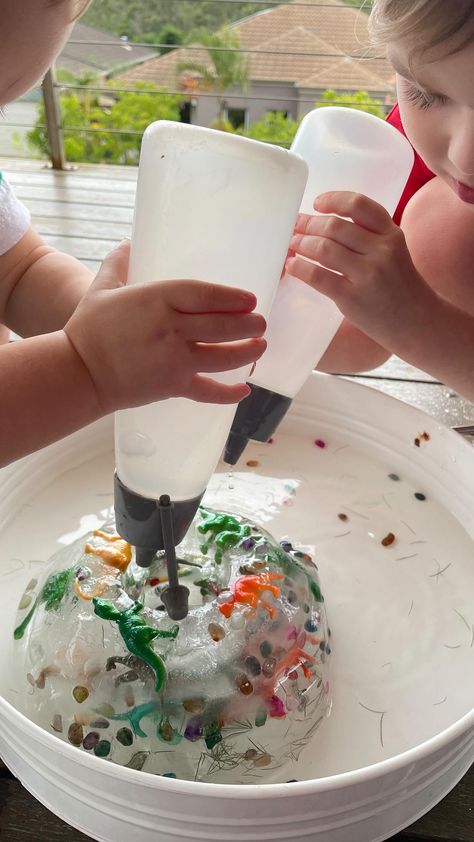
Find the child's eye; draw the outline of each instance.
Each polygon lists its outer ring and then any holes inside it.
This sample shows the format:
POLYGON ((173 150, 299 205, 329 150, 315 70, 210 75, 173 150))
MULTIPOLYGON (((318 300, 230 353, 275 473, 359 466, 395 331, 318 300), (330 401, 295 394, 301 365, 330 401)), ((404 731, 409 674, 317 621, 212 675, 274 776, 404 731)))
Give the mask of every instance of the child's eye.
POLYGON ((445 104, 448 98, 444 95, 426 92, 406 81, 405 82, 405 90, 406 98, 420 109, 428 109, 435 105, 441 105, 445 104))

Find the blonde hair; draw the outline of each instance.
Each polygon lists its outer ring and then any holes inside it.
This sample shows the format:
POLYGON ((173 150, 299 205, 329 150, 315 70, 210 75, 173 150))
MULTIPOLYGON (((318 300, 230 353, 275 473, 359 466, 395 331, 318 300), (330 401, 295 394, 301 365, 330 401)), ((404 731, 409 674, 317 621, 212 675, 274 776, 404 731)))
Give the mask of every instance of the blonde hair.
POLYGON ((453 2, 446 0, 374 0, 369 20, 369 29, 373 42, 379 46, 385 46, 393 42, 403 40, 413 44, 411 54, 421 54, 430 49, 454 39, 448 53, 453 53, 463 48, 474 39, 474 0, 457 0, 453 2), (464 35, 460 34, 465 30, 464 35))

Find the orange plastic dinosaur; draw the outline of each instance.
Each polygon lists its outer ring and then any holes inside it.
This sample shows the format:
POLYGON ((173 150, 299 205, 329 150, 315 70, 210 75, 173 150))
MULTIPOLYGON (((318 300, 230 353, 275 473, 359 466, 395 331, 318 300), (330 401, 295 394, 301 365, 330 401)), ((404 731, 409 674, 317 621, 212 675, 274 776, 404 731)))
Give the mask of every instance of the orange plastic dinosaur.
POLYGON ((246 604, 254 608, 260 606, 268 611, 270 618, 274 618, 275 608, 263 598, 264 591, 270 591, 276 599, 280 594, 280 588, 272 583, 284 579, 283 574, 271 573, 265 573, 260 575, 250 575, 244 576, 236 580, 233 591, 232 599, 228 602, 221 604, 219 609, 227 618, 231 616, 236 603, 246 604))

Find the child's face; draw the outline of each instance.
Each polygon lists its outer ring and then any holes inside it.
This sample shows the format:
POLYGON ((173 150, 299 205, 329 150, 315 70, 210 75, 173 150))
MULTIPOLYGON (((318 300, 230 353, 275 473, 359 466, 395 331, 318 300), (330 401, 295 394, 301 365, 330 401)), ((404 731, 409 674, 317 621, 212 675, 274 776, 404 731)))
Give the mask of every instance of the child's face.
POLYGON ((74 5, 70 0, 65 0, 52 5, 45 0, 1 0, 2 44, 0 51, 0 106, 7 104, 23 94, 41 80, 45 73, 68 39, 72 26, 71 18, 74 5))
POLYGON ((397 72, 397 93, 402 121, 408 137, 429 168, 449 184, 463 202, 474 205, 474 42, 457 52, 447 56, 445 48, 439 48, 420 58, 415 58, 409 71, 409 51, 401 44, 391 45, 388 51, 389 58, 397 72))

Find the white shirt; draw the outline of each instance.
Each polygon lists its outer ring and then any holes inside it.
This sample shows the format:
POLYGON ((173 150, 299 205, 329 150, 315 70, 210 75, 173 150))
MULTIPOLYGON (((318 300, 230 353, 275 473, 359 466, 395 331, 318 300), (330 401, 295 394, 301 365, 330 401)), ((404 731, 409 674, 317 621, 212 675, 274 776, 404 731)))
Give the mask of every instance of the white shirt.
POLYGON ((2 172, 0 170, 0 255, 4 254, 18 242, 30 226, 30 215, 27 209, 16 197, 11 187, 2 172))

